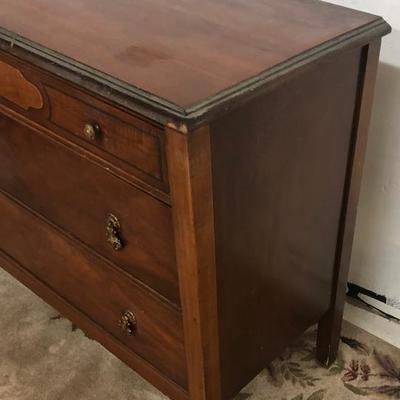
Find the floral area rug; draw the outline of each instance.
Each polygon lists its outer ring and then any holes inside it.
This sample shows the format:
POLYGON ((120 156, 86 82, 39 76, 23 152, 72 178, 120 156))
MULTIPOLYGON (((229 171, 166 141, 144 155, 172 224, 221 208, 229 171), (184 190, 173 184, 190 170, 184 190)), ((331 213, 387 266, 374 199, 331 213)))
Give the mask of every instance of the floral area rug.
MULTIPOLYGON (((54 310, 0 268, 0 387, 0 400, 168 400, 164 396, 97 343, 89 339, 54 310)), ((350 324, 345 322, 338 361, 330 369, 324 369, 314 359, 316 329, 311 329, 301 339, 261 372, 234 400, 376 400, 391 400, 400 399, 400 350, 350 324)))
POLYGON ((237 398, 237 400, 270 400, 351 400, 356 399, 381 400, 400 399, 400 350, 345 321, 343 329, 339 354, 337 361, 327 370, 316 362, 314 354, 315 350, 316 328, 311 329, 294 345, 288 349, 245 388, 237 398))

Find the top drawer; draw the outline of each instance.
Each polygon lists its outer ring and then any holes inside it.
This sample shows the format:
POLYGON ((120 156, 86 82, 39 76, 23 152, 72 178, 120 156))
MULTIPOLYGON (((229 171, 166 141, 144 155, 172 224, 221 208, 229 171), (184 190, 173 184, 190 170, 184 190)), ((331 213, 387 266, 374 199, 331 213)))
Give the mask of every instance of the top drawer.
POLYGON ((132 165, 144 173, 161 180, 162 176, 160 132, 155 128, 139 120, 130 119, 129 123, 117 118, 115 110, 108 110, 110 114, 87 103, 51 87, 45 87, 48 95, 51 108, 50 121, 81 139, 119 159, 132 165))
POLYGON ((84 92, 61 80, 30 66, 14 61, 16 60, 0 60, 0 103, 13 109, 75 142, 120 170, 166 192, 168 188, 165 166, 164 133, 160 128, 147 122, 84 92))

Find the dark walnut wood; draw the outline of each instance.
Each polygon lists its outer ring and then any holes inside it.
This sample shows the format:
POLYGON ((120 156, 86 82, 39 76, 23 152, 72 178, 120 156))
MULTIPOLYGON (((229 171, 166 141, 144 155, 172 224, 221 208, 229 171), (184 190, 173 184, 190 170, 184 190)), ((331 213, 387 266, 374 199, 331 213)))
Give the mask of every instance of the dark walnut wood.
POLYGON ((0 265, 174 400, 228 400, 311 325, 319 323, 316 357, 326 367, 335 360, 338 348, 351 249, 381 37, 391 30, 382 18, 313 0, 164 1, 64 1, 34 0, 27 2, 4 0, 0 14, 0 265))
POLYGON ((154 127, 143 124, 134 125, 134 121, 127 123, 113 116, 96 108, 90 103, 86 103, 51 87, 45 87, 46 92, 49 98, 50 114, 50 121, 59 127, 103 150, 109 154, 134 166, 143 172, 159 180, 163 179, 162 150, 161 133, 154 127))
POLYGON ((20 46, 25 47, 25 38, 34 42, 35 53, 52 58, 53 66, 46 64, 46 68, 53 69, 54 65, 65 65, 65 56, 74 60, 74 67, 85 77, 93 78, 108 86, 123 92, 129 91, 136 97, 159 108, 163 106, 170 111, 174 111, 182 117, 188 112, 202 113, 216 106, 216 101, 228 99, 249 86, 253 89, 263 83, 264 76, 260 74, 284 70, 311 57, 319 57, 322 51, 331 51, 336 44, 352 42, 374 33, 381 34, 388 30, 382 18, 314 0, 275 0, 201 1, 191 0, 183 2, 178 0, 167 1, 153 0, 144 2, 139 0, 76 0, 68 1, 34 0, 27 2, 17 2, 13 0, 3 0, 0 12, 0 26, 4 28, 4 39, 16 52, 20 46))
POLYGON ((171 127, 167 127, 167 138, 168 160, 172 185, 172 196, 176 245, 183 313, 183 320, 186 337, 186 352, 190 385, 190 396, 195 399, 216 399, 221 398, 221 390, 220 383, 221 379, 218 325, 218 316, 215 256, 214 219, 213 210, 210 133, 207 127, 198 130, 189 137, 171 127))
POLYGON ((344 189, 347 162, 352 136, 359 75, 360 50, 354 50, 334 58, 327 58, 311 69, 306 69, 272 90, 262 98, 249 103, 239 111, 215 120, 211 125, 218 290, 220 325, 223 384, 223 393, 232 395, 265 366, 265 360, 274 358, 308 327, 320 320, 330 307, 330 296, 344 189), (244 329, 232 329, 241 325, 244 329))
POLYGON ((167 2, 159 1, 119 0, 111 2, 104 0, 75 0, 66 2, 43 0, 32 0, 28 2, 16 2, 12 0, 3 0, 0 16, 0 26, 91 67, 182 107, 190 106, 303 52, 321 43, 376 20, 376 17, 321 2, 298 0, 286 1, 282 0, 222 2, 192 0, 185 3, 176 0, 167 2), (26 14, 31 16, 29 24, 25 19, 26 14))
POLYGON ((178 278, 175 258, 172 219, 170 207, 152 198, 110 174, 105 173, 93 163, 88 162, 76 152, 51 139, 45 132, 18 124, 3 115, 0 115, 0 131, 7 133, 0 136, 0 165, 0 187, 54 222, 102 255, 175 303, 179 304, 178 278), (107 221, 110 214, 116 215, 120 222, 120 235, 124 247, 116 252, 106 238, 107 221))
MULTIPOLYGON (((89 157, 97 156, 96 161, 103 163, 110 161, 104 166, 107 170, 118 169, 118 174, 124 173, 129 180, 133 181, 152 194, 165 202, 169 201, 167 196, 163 193, 169 191, 165 157, 164 133, 162 128, 149 121, 127 113, 76 88, 65 84, 64 80, 58 79, 34 67, 6 54, 0 52, 0 56, 9 71, 24 77, 28 84, 33 86, 41 98, 41 107, 23 109, 15 102, 11 101, 10 96, 0 96, 0 103, 47 127, 84 148, 90 150, 89 157), (85 130, 86 125, 97 126, 94 138, 87 137, 85 130)), ((29 90, 21 90, 17 92, 19 79, 8 80, 14 84, 5 86, 3 90, 12 90, 25 96, 29 95, 29 90)))
POLYGON ((183 387, 186 387, 185 356, 183 345, 183 334, 181 313, 134 283, 128 275, 117 272, 91 254, 61 235, 52 227, 11 201, 4 194, 0 194, 0 208, 7 216, 0 224, 0 229, 8 233, 2 239, 2 251, 15 260, 23 267, 28 267, 33 275, 99 325, 116 337, 123 343, 183 387), (120 325, 121 318, 127 310, 136 316, 134 334, 130 335, 120 325))

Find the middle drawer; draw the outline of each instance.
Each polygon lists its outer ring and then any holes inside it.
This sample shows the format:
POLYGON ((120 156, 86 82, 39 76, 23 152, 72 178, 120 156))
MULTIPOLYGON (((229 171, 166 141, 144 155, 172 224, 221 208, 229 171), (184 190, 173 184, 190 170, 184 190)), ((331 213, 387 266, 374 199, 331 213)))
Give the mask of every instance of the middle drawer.
POLYGON ((27 127, 1 114, 0 119, 0 165, 0 187, 62 228, 173 302, 179 304, 179 292, 171 211, 169 206, 155 199, 89 161, 69 147, 55 140, 39 130, 27 127), (116 251, 112 243, 118 248, 121 241, 122 248, 116 251))

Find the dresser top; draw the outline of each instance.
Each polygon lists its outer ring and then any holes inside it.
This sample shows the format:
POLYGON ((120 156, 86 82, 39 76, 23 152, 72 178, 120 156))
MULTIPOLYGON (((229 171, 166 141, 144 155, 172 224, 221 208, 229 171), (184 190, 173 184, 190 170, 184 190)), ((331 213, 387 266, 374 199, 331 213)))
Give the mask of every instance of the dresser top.
POLYGON ((32 0, 26 1, 0 0, 0 39, 12 42, 12 46, 21 46, 67 68, 126 92, 179 116, 204 113, 216 105, 237 97, 261 84, 269 74, 281 72, 342 43, 372 32, 377 36, 386 33, 389 27, 381 18, 316 0, 92 0, 32 0))

